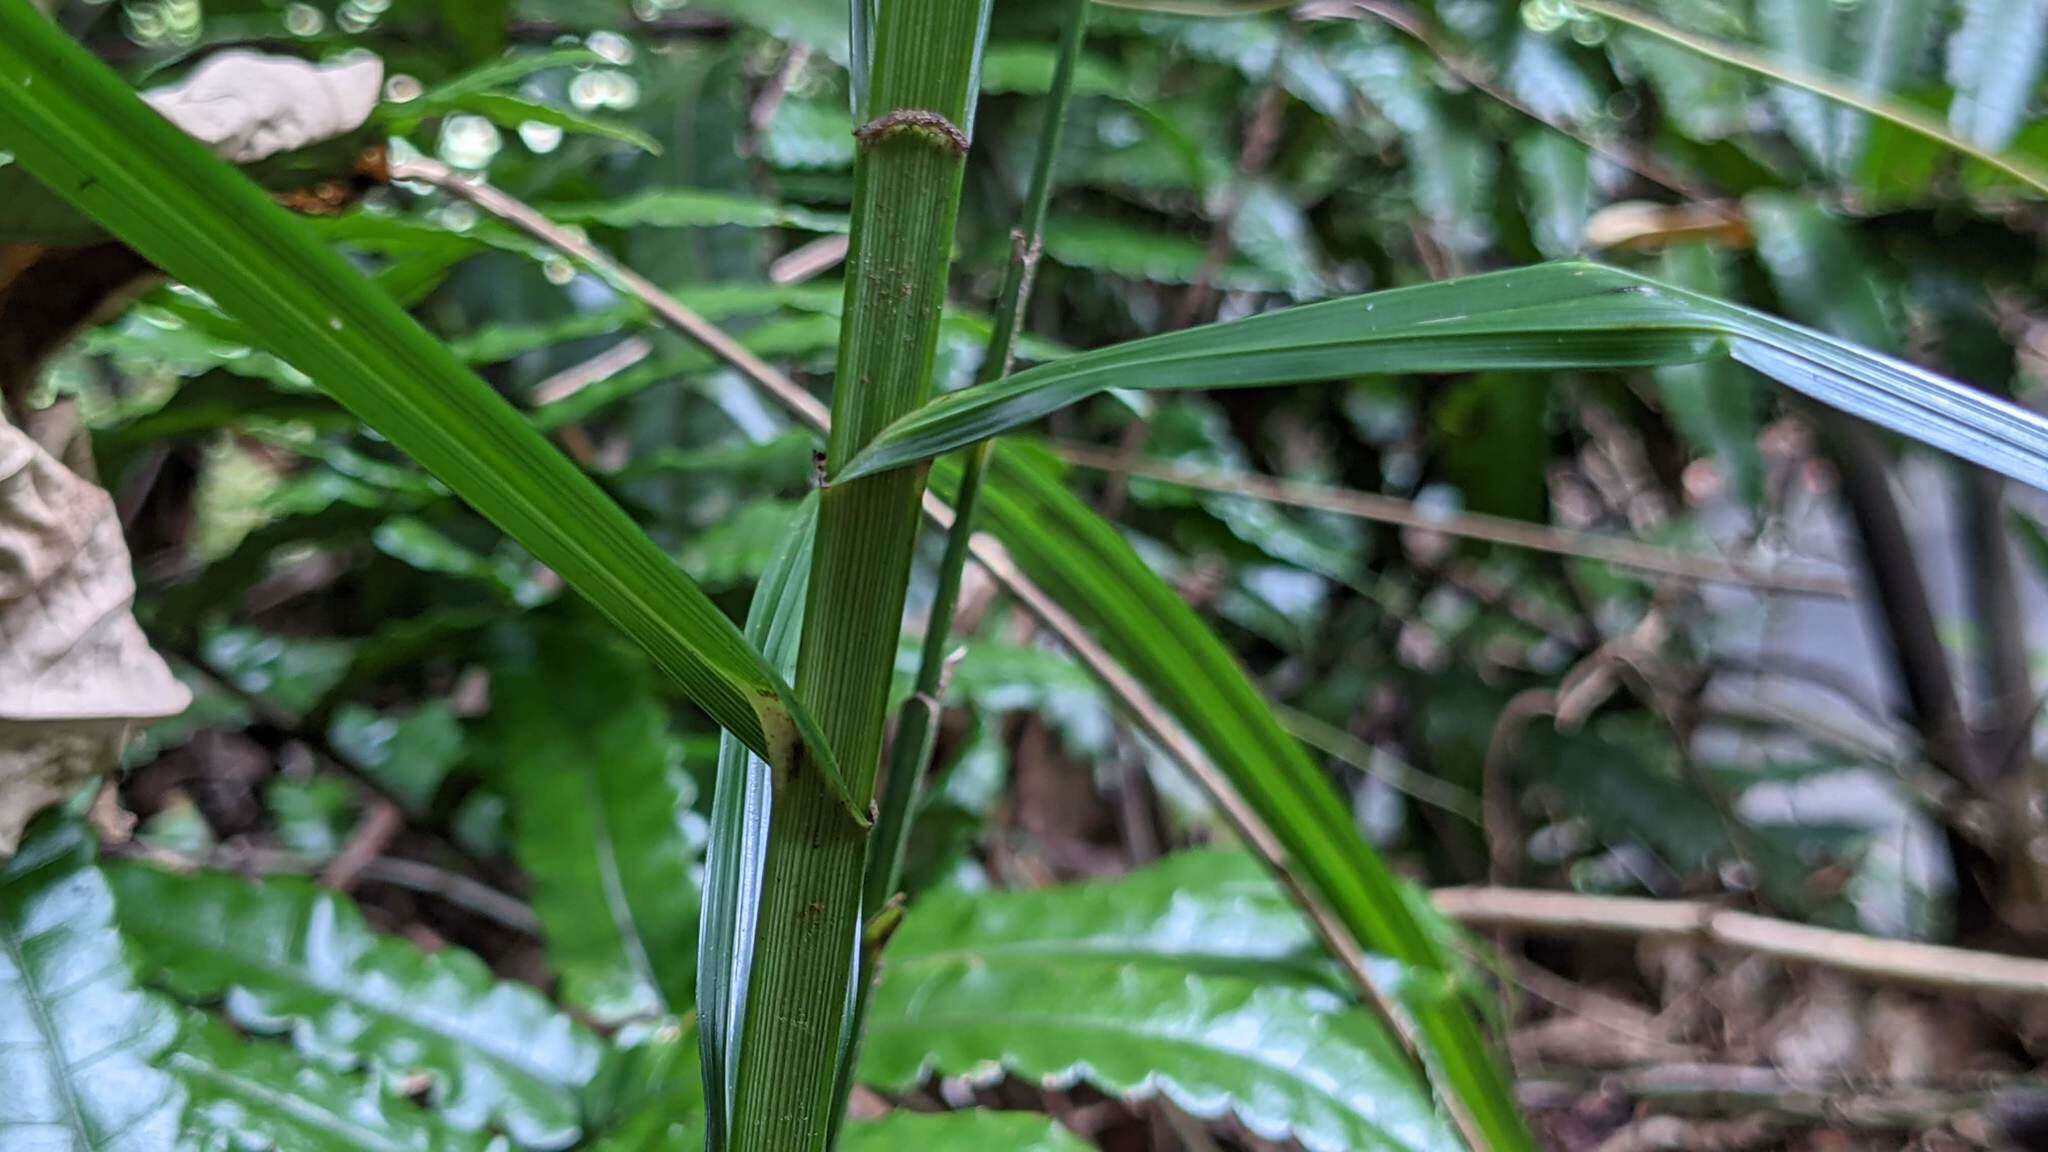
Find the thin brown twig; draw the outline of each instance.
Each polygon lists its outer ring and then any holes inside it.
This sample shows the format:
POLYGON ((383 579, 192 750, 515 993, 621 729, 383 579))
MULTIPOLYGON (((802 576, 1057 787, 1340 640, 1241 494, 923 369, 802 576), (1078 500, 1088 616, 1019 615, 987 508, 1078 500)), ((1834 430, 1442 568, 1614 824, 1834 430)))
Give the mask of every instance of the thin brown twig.
POLYGON ((1231 495, 1562 556, 1593 560, 1688 582, 1752 587, 1772 592, 1828 598, 1850 598, 1855 590, 1846 576, 1823 570, 1788 570, 1783 566, 1762 567, 1745 561, 1688 554, 1624 539, 1473 513, 1436 514, 1420 511, 1412 502, 1372 493, 1276 479, 1254 474, 1223 472, 1144 460, 1126 462, 1115 452, 1069 442, 1055 442, 1052 449, 1071 464, 1093 470, 1121 469, 1132 475, 1185 488, 1231 495))
POLYGON ((1696 901, 1674 901, 1494 887, 1437 889, 1431 898, 1442 913, 1471 927, 1563 936, 1605 935, 1694 941, 1890 983, 1951 991, 2048 997, 2048 961, 1925 943, 1877 938, 1746 913, 1696 901))
POLYGON ((350 893, 372 863, 381 857, 405 825, 405 814, 396 804, 381 798, 372 798, 343 848, 321 871, 318 882, 323 886, 342 893, 350 893))
MULTIPOLYGON (((359 880, 384 884, 435 897, 515 931, 536 937, 540 930, 539 919, 528 904, 473 877, 414 859, 384 856, 370 861, 360 871, 359 880)), ((184 871, 207 869, 263 875, 309 875, 322 868, 319 861, 280 850, 228 844, 196 857, 133 841, 108 845, 103 849, 110 855, 141 860, 157 866, 184 871)))
POLYGON ((535 407, 544 407, 567 399, 646 360, 653 352, 652 342, 640 337, 629 337, 584 361, 569 367, 549 377, 534 388, 528 402, 535 407))
POLYGON ((1517 1097, 1530 1108, 1569 1108, 1579 1105, 1591 1093, 1627 1099, 1672 1112, 1696 1116, 1756 1113, 1864 1132, 1920 1130, 1952 1123, 1981 1109, 2004 1092, 2036 1089, 2035 1077, 2001 1077, 1969 1082, 1901 1085, 1878 1089, 1846 1079, 1798 1077, 1770 1067, 1731 1064, 1658 1062, 1651 1065, 1589 1075, 1565 1075, 1549 1070, 1518 1082, 1517 1097))

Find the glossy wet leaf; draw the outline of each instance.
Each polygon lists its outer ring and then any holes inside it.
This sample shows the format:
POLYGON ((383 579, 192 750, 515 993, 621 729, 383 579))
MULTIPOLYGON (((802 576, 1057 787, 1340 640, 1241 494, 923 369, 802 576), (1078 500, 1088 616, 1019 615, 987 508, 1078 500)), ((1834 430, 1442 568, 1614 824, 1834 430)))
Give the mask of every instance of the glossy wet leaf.
POLYGON ((288 1033, 300 1052, 341 1069, 368 1065, 383 1083, 401 1087, 415 1074, 426 1074, 434 1112, 465 1131, 499 1125, 524 1147, 554 1150, 572 1144, 583 1127, 576 1095, 598 1072, 604 1052, 596 1038, 529 987, 500 981, 474 956, 456 949, 426 955, 405 941, 375 934, 346 898, 290 877, 259 883, 223 874, 176 875, 132 864, 109 870, 120 904, 120 927, 148 966, 153 981, 190 1002, 223 1002, 238 1025, 263 1034, 288 1033))
POLYGON ((701 821, 690 812, 688 787, 669 750, 667 717, 650 670, 640 655, 564 630, 541 629, 525 643, 509 643, 493 665, 491 714, 480 737, 480 768, 511 800, 516 853, 534 882, 533 903, 565 1001, 600 1024, 687 1012, 695 997, 701 821))
POLYGON ((184 1086, 189 1098, 183 1129, 192 1152, 238 1152, 253 1145, 297 1152, 484 1152, 490 1140, 482 1134, 456 1130, 388 1088, 357 1075, 338 1072, 299 1055, 283 1042, 243 1038, 212 1016, 195 1012, 186 1015, 174 1049, 163 1058, 162 1066, 184 1086))
POLYGON ((1153 337, 1040 365, 985 387, 940 398, 886 428, 835 475, 835 482, 925 460, 1028 423, 1109 389, 1167 390, 1272 386, 1382 374, 1669 366, 1725 355, 1812 398, 2035 486, 2048 489, 2048 421, 1933 373, 1766 314, 1678 289, 1629 272, 1591 264, 1558 263, 1307 305, 1232 322, 1153 337))
POLYGON ((1088 1152, 1089 1146, 1048 1117, 1024 1112, 1000 1112, 982 1109, 945 1113, 920 1113, 899 1109, 878 1120, 849 1124, 837 1145, 838 1152, 895 1152, 902 1149, 916 1149, 922 1152, 1088 1152))
POLYGON ((173 276, 204 292, 272 349, 288 351, 293 364, 520 542, 651 653, 694 702, 756 749, 774 756, 800 742, 824 748, 785 684, 770 673, 733 626, 610 499, 403 311, 249 181, 155 115, 125 84, 28 4, 0 5, 0 132, 16 162, 173 276))
MULTIPOLYGON (((977 896, 972 909, 941 906, 942 922, 922 925, 923 909, 914 909, 889 950, 870 1010, 861 1076, 885 1088, 905 1089, 932 1073, 987 1083, 1007 1073, 1055 1087, 1081 1081, 1111 1094, 1142 1097, 1158 1091, 1197 1117, 1232 1115, 1268 1140, 1296 1139, 1313 1151, 1458 1148, 1420 1075, 1375 1016, 1311 984, 1296 983, 1286 968, 1258 971, 1256 945, 1217 939, 1214 948, 1236 952, 1237 975, 1218 968, 1181 930, 1197 917, 1171 902, 1149 927, 1125 919, 1106 934, 1127 936, 1106 950, 1103 927, 1089 927, 1119 884, 977 896), (1025 925, 1035 916, 1045 922, 1046 934, 1034 940, 1025 925)), ((1202 876, 1149 874, 1121 882, 1142 885, 1131 908, 1157 907, 1161 879, 1192 881, 1192 900, 1202 899, 1202 876)))
POLYGON ((88 829, 68 820, 46 816, 0 871, 0 1145, 12 1152, 167 1152, 174 1147, 184 1099, 181 1087, 151 1064, 172 1042, 177 1027, 171 1012, 141 991, 132 978, 108 885, 93 861, 94 845, 88 829))
POLYGON ((998 894, 945 890, 923 897, 892 940, 887 955, 891 963, 907 958, 932 961, 951 955, 997 962, 1015 959, 1056 965, 1065 961, 1162 964, 1185 970, 1282 982, 1324 983, 1334 974, 1321 955, 1321 944, 1297 907, 1261 863, 1243 851, 1207 850, 1179 853, 1117 880, 998 894))
MULTIPOLYGON (((1070 494, 1042 454, 999 444, 981 497, 982 524, 1000 538, 1023 569, 1091 632, 1188 732, 1282 844, 1306 887, 1367 950, 1395 960, 1414 973, 1449 975, 1455 966, 1383 862, 1359 836, 1348 808, 1320 769, 1279 723, 1238 662, 1172 587, 1125 542, 1120 533, 1070 494)), ((1530 1148, 1496 1056, 1473 1016, 1453 998, 1435 998, 1410 1005, 1437 1091, 1460 1101, 1497 1149, 1530 1148)), ((953 464, 945 461, 933 470, 933 486, 945 494, 958 479, 953 464)))

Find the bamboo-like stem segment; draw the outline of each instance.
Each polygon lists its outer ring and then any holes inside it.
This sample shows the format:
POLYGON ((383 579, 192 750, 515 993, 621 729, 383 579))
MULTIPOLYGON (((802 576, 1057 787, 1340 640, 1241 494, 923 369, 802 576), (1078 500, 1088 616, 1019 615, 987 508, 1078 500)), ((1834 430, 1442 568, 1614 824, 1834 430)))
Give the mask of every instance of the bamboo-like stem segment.
MULTIPOLYGON (((893 746, 865 866, 864 906, 877 915, 897 891, 912 827, 935 744, 943 695, 948 642, 973 539, 974 507, 992 444, 986 441, 969 450, 920 654, 920 664, 913 690, 899 710, 893 746)), ((977 384, 1006 376, 1014 363, 1016 337, 1035 277, 1063 127, 1085 28, 1089 0, 1069 0, 1062 41, 1020 224, 1012 233, 1012 253, 1005 271, 994 323, 977 384)), ((858 973, 849 1044, 844 1048, 838 1078, 836 1123, 850 1094, 874 973, 858 973)))
MULTIPOLYGON (((893 0, 879 7, 865 125, 856 131, 859 146, 843 321, 827 466, 843 461, 883 426, 927 400, 955 221, 987 4, 964 0, 893 0)), ((778 782, 770 829, 750 997, 743 1029, 731 1148, 748 1152, 803 1152, 827 1147, 859 934, 866 835, 835 813, 828 791, 802 778, 778 782)), ((922 470, 907 471, 829 487, 823 492, 797 675, 798 697, 807 702, 842 765, 849 792, 861 807, 871 805, 924 483, 922 470)))
MULTIPOLYGON (((912 694, 902 708, 869 861, 865 902, 877 910, 898 886, 913 811, 932 749, 949 639, 973 532, 974 509, 992 441, 969 450, 920 654, 920 664, 912 694)), ((993 325, 977 384, 1007 376, 1014 363, 1016 338, 1035 278, 1066 113, 1085 30, 1089 0, 1069 0, 1055 73, 1050 87, 1038 148, 1019 226, 1013 231, 1011 258, 1006 266, 993 325)))

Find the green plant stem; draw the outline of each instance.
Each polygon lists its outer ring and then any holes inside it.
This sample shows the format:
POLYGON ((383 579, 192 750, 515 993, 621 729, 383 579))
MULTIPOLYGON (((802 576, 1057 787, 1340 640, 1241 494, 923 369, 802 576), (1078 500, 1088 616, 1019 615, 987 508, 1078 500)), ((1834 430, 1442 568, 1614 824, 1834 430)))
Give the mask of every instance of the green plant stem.
MULTIPOLYGON (((895 0, 879 7, 866 124, 860 129, 844 315, 826 463, 836 466, 893 419, 923 403, 929 393, 987 5, 969 0, 895 0)), ((777 781, 761 897, 757 948, 742 1039, 731 1149, 800 1152, 827 1146, 861 920, 861 891, 867 836, 843 817, 817 779, 799 775, 777 781)), ((871 804, 924 481, 921 469, 831 486, 823 492, 797 673, 798 692, 843 763, 848 792, 861 808, 871 804)))
MULTIPOLYGON (((967 453, 952 526, 938 572, 938 581, 921 648, 919 668, 912 693, 903 705, 870 852, 866 894, 867 906, 878 909, 897 890, 914 811, 934 743, 949 641, 973 533, 974 509, 993 441, 983 441, 967 453)), ((1005 271, 993 325, 977 384, 1007 376, 1014 363, 1016 336, 1034 284, 1065 118, 1085 32, 1089 0, 1069 0, 1060 49, 1019 227, 1012 234, 1012 253, 1005 271)))
MULTIPOLYGON (((969 451, 921 649, 914 689, 899 710, 894 742, 866 861, 864 906, 880 917, 899 887, 911 830, 934 748, 943 697, 948 644, 973 535, 974 506, 992 442, 984 442, 969 451)), ((1060 49, 1020 225, 1012 234, 1012 255, 1005 272, 995 319, 977 384, 1006 376, 1014 362, 1015 342, 1035 277, 1065 116, 1086 24, 1089 0, 1069 0, 1060 49)), ((838 1076, 835 1133, 850 1094, 875 975, 869 962, 859 976, 851 1024, 851 1042, 846 1046, 838 1076)), ((877 957, 887 937, 878 937, 867 960, 877 957)))

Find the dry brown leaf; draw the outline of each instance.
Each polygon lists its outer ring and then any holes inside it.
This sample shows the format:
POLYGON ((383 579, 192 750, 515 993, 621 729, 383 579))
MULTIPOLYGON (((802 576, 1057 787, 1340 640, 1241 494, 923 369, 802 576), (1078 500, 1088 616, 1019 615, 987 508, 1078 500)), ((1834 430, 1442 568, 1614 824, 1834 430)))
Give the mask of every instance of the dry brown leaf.
POLYGON ((0 421, 0 856, 13 853, 26 822, 44 807, 74 795, 85 782, 113 767, 132 723, 178 715, 191 697, 148 643, 130 610, 135 591, 128 555, 112 502, 104 491, 73 474, 20 430, 0 421))

